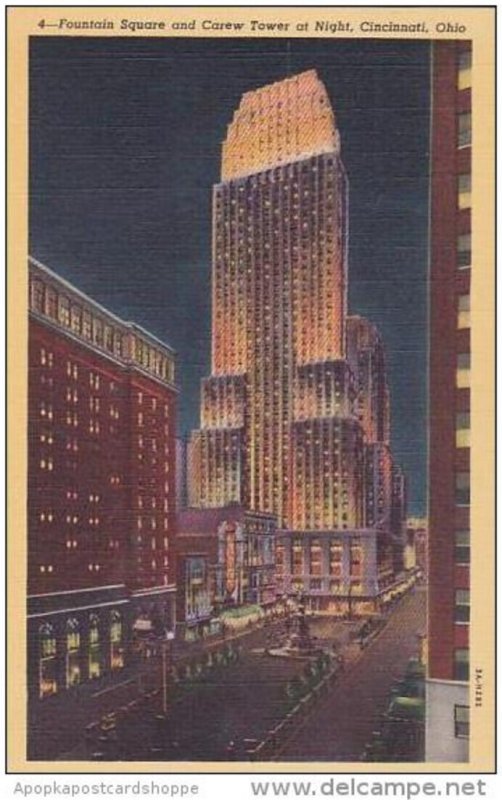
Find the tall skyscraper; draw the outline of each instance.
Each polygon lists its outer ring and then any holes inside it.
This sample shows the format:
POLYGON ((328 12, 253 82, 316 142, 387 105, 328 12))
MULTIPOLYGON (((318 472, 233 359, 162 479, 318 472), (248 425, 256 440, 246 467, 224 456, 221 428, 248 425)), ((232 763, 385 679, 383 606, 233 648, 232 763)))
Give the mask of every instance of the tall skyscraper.
POLYGON ((212 376, 203 385, 201 448, 207 468, 202 480, 201 503, 220 505, 224 494, 226 501, 239 500, 254 508, 273 512, 284 526, 290 522, 293 513, 292 422, 307 428, 309 419, 336 412, 335 374, 345 353, 347 193, 345 172, 340 157, 340 140, 326 91, 313 70, 245 95, 230 125, 223 148, 222 181, 213 188, 213 281, 212 376), (324 408, 319 408, 307 366, 315 364, 318 380, 325 384, 324 408), (295 415, 295 396, 309 411, 295 415))
POLYGON ((335 117, 324 86, 313 70, 245 94, 230 124, 223 147, 221 179, 213 191, 213 239, 212 374, 202 384, 201 427, 191 435, 191 502, 205 508, 239 502, 252 510, 275 514, 281 528, 289 531, 320 532, 359 530, 365 527, 365 444, 380 442, 385 449, 389 445, 388 398, 383 348, 375 327, 356 316, 347 329, 348 228, 348 188, 335 117))

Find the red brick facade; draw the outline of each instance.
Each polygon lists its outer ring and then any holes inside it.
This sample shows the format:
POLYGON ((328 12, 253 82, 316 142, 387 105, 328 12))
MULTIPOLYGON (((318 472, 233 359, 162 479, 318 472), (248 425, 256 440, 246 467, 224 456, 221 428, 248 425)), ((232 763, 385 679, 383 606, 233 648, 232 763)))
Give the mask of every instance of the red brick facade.
POLYGON ((468 444, 470 400, 469 379, 470 328, 468 319, 470 276, 470 188, 468 184, 471 168, 470 121, 471 92, 469 85, 469 42, 443 42, 434 44, 433 54, 431 214, 430 332, 429 593, 429 678, 464 681, 469 673, 465 650, 468 646, 468 610, 459 610, 459 596, 469 590, 469 448, 468 444))
POLYGON ((174 356, 169 347, 136 325, 123 322, 38 262, 30 258, 28 413, 28 620, 30 697, 44 701, 67 690, 78 693, 80 685, 116 672, 127 666, 133 638, 139 628, 161 635, 175 626, 175 413, 174 356))
POLYGON ((125 583, 133 590, 175 583, 170 556, 170 541, 173 537, 175 519, 174 476, 174 392, 146 377, 137 375, 74 341, 35 318, 30 323, 29 350, 29 595, 125 583))

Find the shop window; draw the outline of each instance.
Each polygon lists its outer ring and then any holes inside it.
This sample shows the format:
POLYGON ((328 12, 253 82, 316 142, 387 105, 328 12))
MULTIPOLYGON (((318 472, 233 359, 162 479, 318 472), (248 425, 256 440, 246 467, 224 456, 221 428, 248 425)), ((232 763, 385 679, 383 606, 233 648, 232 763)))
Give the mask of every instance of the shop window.
POLYGON ((66 625, 66 684, 67 688, 78 685, 81 681, 80 652, 80 635, 78 621, 75 619, 69 619, 66 625))
POLYGON ((41 699, 52 695, 58 692, 57 675, 56 644, 56 639, 52 625, 48 624, 43 624, 39 630, 39 695, 41 699))
POLYGON ((101 649, 99 625, 99 621, 97 615, 91 615, 89 626, 89 679, 98 679, 101 675, 101 649))
POLYGON ((112 611, 111 615, 110 630, 110 653, 111 669, 121 669, 124 665, 123 635, 122 632, 122 622, 120 613, 116 611, 112 611))

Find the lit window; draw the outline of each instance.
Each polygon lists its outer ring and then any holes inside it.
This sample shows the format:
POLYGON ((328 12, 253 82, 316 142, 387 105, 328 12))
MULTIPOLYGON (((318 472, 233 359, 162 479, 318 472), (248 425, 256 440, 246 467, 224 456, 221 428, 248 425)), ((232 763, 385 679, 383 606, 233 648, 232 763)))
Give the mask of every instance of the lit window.
POLYGON ((454 650, 454 679, 461 681, 469 681, 469 649, 459 648, 454 650))
POLYGON ((86 339, 92 339, 92 319, 90 313, 87 311, 83 311, 83 325, 82 330, 83 334, 86 339))
POLYGON ((89 661, 89 678, 94 679, 99 678, 101 673, 101 650, 100 641, 99 622, 97 616, 93 615, 90 617, 89 634, 89 649, 88 653, 89 661))
POLYGON ((71 327, 74 332, 80 333, 81 329, 82 317, 82 311, 80 307, 72 305, 71 308, 71 327))
POLYGON ((57 317, 57 295, 55 291, 47 287, 46 296, 46 312, 51 318, 56 319, 57 317))
POLYGON ((458 174, 458 208, 463 209, 470 208, 471 204, 471 174, 469 173, 458 174))
POLYGON ((45 311, 44 310, 44 293, 45 291, 44 286, 41 282, 37 281, 33 281, 31 286, 32 292, 32 307, 41 312, 45 311))
POLYGON ((455 622, 467 623, 470 619, 470 591, 467 589, 459 589, 455 591, 455 622))
POLYGON ((469 706, 459 705, 454 705, 454 730, 456 738, 469 738, 469 706))
POLYGON ((471 232, 457 235, 457 267, 460 269, 471 267, 471 232))
POLYGON ((105 324, 104 331, 104 341, 106 349, 113 352, 113 329, 109 326, 105 324))
POLYGON ((100 319, 94 318, 93 321, 93 339, 95 343, 99 346, 103 346, 103 323, 100 319))
POLYGON ((470 294, 458 295, 457 314, 457 328, 461 329, 470 327, 470 294))
POLYGON ((455 473, 455 501, 457 505, 470 505, 470 472, 465 471, 455 473))
POLYGON ((457 88, 460 90, 470 88, 472 84, 472 54, 470 50, 464 50, 459 54, 458 63, 457 88))
POLYGON ((63 296, 59 296, 59 303, 58 314, 59 320, 64 326, 69 326, 70 322, 70 304, 68 299, 63 296))
POLYGON ((79 625, 77 619, 69 619, 66 625, 66 684, 67 688, 80 684, 81 679, 80 658, 80 638, 79 625))
POLYGON ((470 529, 461 529, 455 531, 455 562, 458 564, 470 564, 470 529))
POLYGON ((122 668, 124 665, 124 654, 122 640, 122 623, 120 613, 116 611, 112 611, 111 615, 110 632, 110 665, 112 670, 122 668))
POLYGON ((458 115, 457 142, 458 147, 464 147, 471 144, 471 112, 463 112, 458 115))
POLYGON ((39 696, 42 698, 55 694, 58 688, 57 681, 57 665, 56 654, 57 648, 56 639, 53 627, 48 624, 43 624, 39 630, 39 696))
POLYGON ((469 447, 470 445, 470 412, 458 412, 456 415, 456 447, 460 448, 469 447))
POLYGON ((460 388, 468 388, 470 385, 470 368, 471 364, 470 353, 457 353, 456 387, 460 388))

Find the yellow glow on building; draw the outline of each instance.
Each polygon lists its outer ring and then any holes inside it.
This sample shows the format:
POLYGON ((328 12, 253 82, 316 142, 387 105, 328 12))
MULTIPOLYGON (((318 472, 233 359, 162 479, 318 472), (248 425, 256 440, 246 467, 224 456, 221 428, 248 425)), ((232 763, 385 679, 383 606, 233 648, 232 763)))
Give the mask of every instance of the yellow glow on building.
POLYGON ((222 180, 227 181, 251 174, 264 171, 273 167, 324 153, 338 151, 339 139, 334 116, 325 88, 313 69, 287 79, 244 94, 228 130, 223 147, 222 168, 222 180))

